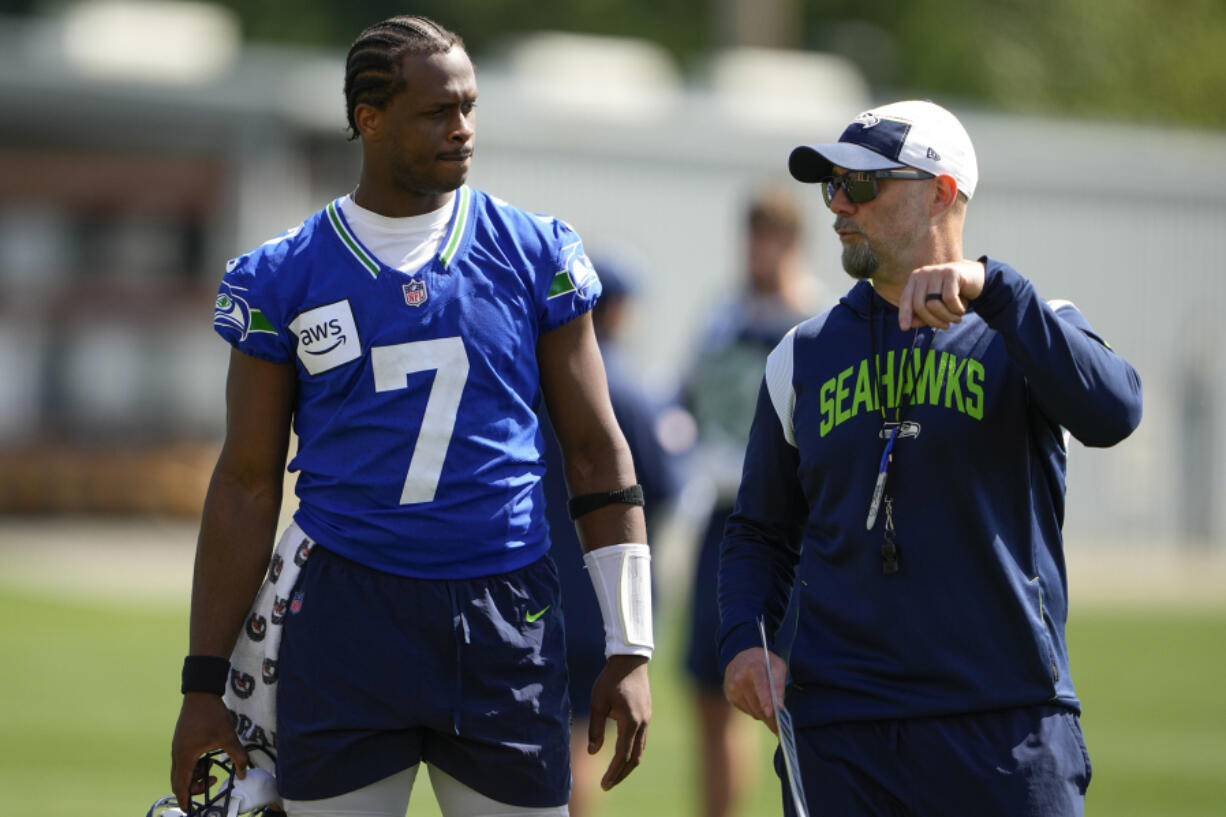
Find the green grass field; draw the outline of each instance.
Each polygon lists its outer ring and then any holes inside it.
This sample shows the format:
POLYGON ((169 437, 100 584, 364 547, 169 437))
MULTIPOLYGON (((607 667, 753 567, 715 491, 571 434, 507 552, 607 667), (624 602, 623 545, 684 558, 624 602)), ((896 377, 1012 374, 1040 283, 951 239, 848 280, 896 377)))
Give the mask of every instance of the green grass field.
MULTIPOLYGON (((0 815, 131 817, 142 815, 155 798, 167 792, 169 738, 178 704, 177 683, 186 630, 185 608, 44 597, 0 583, 0 815)), ((1083 721, 1095 770, 1086 813, 1098 817, 1207 817, 1226 814, 1226 699, 1219 691, 1226 673, 1226 610, 1124 609, 1097 606, 1074 611, 1070 634, 1075 679, 1087 709, 1083 721)), ((601 817, 696 815, 691 785, 696 744, 674 649, 677 624, 666 620, 653 673, 655 709, 646 763, 606 799, 601 817)), ((768 764, 769 734, 762 732, 761 787, 741 817, 763 817, 780 813, 776 784, 768 764)), ((437 815, 423 777, 409 815, 437 815)), ((817 793, 810 793, 812 811, 818 817, 817 793)))

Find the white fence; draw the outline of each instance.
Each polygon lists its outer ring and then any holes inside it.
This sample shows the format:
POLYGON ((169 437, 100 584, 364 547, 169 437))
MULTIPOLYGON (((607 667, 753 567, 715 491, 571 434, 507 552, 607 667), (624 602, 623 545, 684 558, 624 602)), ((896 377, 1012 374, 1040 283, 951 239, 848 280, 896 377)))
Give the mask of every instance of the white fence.
MULTIPOLYGON (((1140 370, 1145 388, 1145 419, 1134 437, 1115 450, 1093 451, 1073 445, 1066 530, 1074 540, 1130 544, 1226 541, 1226 368, 1219 306, 1226 301, 1226 135, 1086 122, 1053 122, 975 110, 946 102, 964 120, 980 154, 981 184, 968 219, 966 252, 1004 258, 1033 280, 1043 296, 1074 300, 1101 334, 1140 370)), ((706 310, 737 284, 745 198, 766 182, 793 184, 805 205, 808 255, 815 275, 831 299, 847 288, 830 222, 815 188, 795 185, 785 176, 786 154, 799 142, 835 139, 848 119, 871 101, 849 67, 819 56, 775 62, 780 82, 738 87, 736 78, 770 76, 771 55, 739 54, 713 63, 707 83, 685 84, 665 69, 624 73, 630 89, 608 81, 618 68, 585 73, 581 42, 579 61, 566 65, 508 57, 479 66, 478 155, 470 182, 520 206, 557 215, 576 225, 592 252, 627 251, 640 261, 643 289, 629 350, 649 382, 664 387, 678 375, 706 310)), ((83 79, 61 64, 16 47, 0 49, 0 158, 18 162, 35 151, 181 154, 217 163, 221 193, 202 226, 204 266, 219 275, 224 259, 291 225, 355 183, 359 148, 343 139, 342 54, 313 55, 248 47, 225 75, 192 87, 83 79), (32 121, 58 133, 49 148, 32 121)), ((132 322, 82 309, 67 328, 39 309, 49 288, 62 294, 78 284, 82 271, 43 263, 63 241, 78 240, 56 214, 60 204, 35 190, 6 189, 0 178, 0 374, 0 437, 14 440, 35 432, 58 400, 63 418, 86 425, 100 417, 179 416, 194 429, 220 430, 225 346, 209 336, 207 295, 198 308, 151 309, 167 319, 132 322), (54 363, 59 387, 48 388, 46 367, 54 363)), ((12 46, 31 32, 14 24, 0 28, 0 38, 12 46)))

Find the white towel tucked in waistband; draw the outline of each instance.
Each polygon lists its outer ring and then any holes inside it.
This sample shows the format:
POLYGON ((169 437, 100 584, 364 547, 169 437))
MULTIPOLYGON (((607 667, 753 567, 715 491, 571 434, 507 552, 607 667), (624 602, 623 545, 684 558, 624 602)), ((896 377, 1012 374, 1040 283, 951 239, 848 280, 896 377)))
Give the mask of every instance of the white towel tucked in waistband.
MULTIPOLYGON (((279 670, 279 651, 285 618, 296 602, 290 595, 314 544, 296 524, 291 523, 283 533, 275 549, 266 578, 246 619, 230 660, 231 669, 224 701, 235 717, 235 730, 243 744, 250 749, 253 744, 275 758, 276 734, 276 688, 279 670)), ((252 762, 271 771, 261 759, 253 756, 252 762)))

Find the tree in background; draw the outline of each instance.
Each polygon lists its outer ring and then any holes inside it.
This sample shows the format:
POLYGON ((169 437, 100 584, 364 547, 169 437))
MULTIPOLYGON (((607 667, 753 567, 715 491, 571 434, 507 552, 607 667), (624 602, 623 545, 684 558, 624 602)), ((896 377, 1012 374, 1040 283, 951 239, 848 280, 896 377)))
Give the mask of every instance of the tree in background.
MULTIPOLYGON (((464 32, 471 53, 480 58, 518 35, 546 29, 644 38, 662 45, 685 66, 697 63, 716 47, 736 42, 759 45, 771 37, 776 44, 844 54, 858 65, 875 88, 875 97, 932 96, 1016 112, 1226 128, 1226 4, 1219 0, 877 0, 603 0, 417 0, 411 8, 464 32)), ((218 0, 239 15, 247 39, 345 48, 349 32, 407 8, 396 0, 318 0, 307 5, 296 0, 218 0)), ((35 0, 0 0, 0 14, 26 14, 63 5, 35 0)))
POLYGON ((1222 127, 1226 120, 1226 47, 1226 5, 1217 0, 978 0, 876 0, 871 4, 844 0, 806 0, 806 46, 841 53, 855 61, 876 85, 904 92, 922 89, 923 93, 949 95, 1012 111, 1222 127), (875 42, 863 34, 865 23, 880 35, 875 42), (876 61, 880 53, 892 75, 885 76, 876 61))

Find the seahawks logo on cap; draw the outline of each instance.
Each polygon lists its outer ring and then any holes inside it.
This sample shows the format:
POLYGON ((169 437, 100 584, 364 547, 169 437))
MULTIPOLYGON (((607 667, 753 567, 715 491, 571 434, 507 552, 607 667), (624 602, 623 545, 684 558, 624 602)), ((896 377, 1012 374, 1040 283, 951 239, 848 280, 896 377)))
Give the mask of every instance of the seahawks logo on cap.
POLYGON ((912 125, 902 120, 880 117, 874 114, 863 114, 845 128, 839 139, 840 142, 856 144, 873 151, 894 161, 898 160, 912 125))

